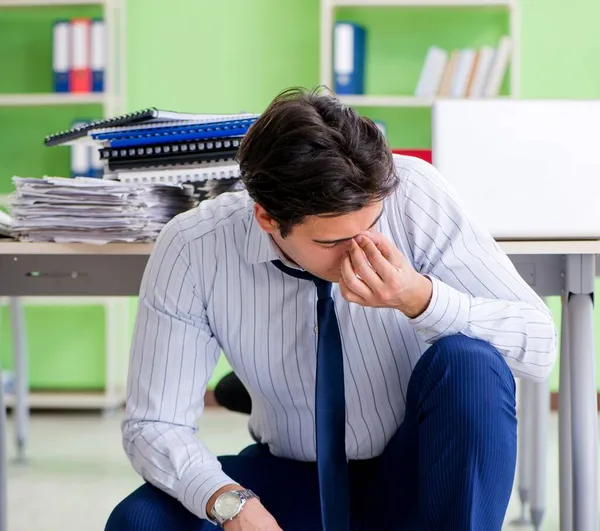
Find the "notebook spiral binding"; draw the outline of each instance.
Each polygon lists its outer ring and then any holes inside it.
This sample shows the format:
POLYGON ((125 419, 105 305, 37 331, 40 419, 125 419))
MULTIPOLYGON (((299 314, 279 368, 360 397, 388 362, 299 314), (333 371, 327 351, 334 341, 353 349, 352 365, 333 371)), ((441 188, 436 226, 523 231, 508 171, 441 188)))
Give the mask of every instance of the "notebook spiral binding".
POLYGON ((110 118, 105 118, 92 121, 86 124, 78 126, 46 136, 44 141, 45 145, 50 146, 57 145, 69 140, 84 137, 89 131, 101 126, 107 127, 134 123, 150 119, 156 116, 157 112, 157 108, 146 108, 141 110, 135 111, 110 118))
POLYGON ((213 153, 217 154, 222 151, 227 151, 238 148, 241 142, 241 137, 219 140, 209 141, 187 142, 160 144, 145 146, 135 146, 119 148, 100 148, 100 156, 102 160, 109 160, 132 159, 140 157, 146 157, 170 155, 174 155, 188 153, 213 153))
POLYGON ((159 183, 189 183, 202 182, 210 180, 232 179, 241 177, 239 165, 230 161, 225 161, 221 163, 208 164, 204 166, 184 167, 171 170, 127 171, 115 172, 116 178, 122 182, 129 183, 140 183, 144 184, 159 183))

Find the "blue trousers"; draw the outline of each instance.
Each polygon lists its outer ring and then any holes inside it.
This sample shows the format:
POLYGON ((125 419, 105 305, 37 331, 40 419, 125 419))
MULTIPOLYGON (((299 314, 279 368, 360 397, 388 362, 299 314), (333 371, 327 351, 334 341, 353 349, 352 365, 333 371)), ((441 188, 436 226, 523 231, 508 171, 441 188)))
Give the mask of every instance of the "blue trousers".
MULTIPOLYGON (((415 367, 408 387, 405 419, 380 456, 367 460, 350 462, 352 529, 356 531, 500 531, 512 489, 516 461, 517 425, 515 406, 515 381, 506 363, 497 350, 485 342, 458 335, 441 339, 426 351, 415 367)), ((239 455, 219 457, 224 471, 242 485, 255 491, 285 531, 321 531, 317 472, 315 464, 279 458, 271 455, 266 445, 252 445, 239 455)), ((217 529, 213 525, 194 516, 175 499, 149 484, 145 484, 119 504, 109 517, 105 531, 211 531, 217 529)))

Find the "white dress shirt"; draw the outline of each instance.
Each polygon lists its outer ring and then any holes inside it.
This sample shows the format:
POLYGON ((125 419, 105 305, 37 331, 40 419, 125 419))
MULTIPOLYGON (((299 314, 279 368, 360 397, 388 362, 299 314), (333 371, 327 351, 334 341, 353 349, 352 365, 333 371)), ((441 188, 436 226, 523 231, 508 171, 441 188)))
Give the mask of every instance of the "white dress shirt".
MULTIPOLYGON (((316 460, 314 407, 317 331, 315 284, 285 275, 270 262, 281 257, 270 236, 261 229, 253 217, 253 204, 246 191, 221 195, 172 220, 158 238, 143 278, 130 361, 126 413, 123 428, 124 447, 135 469, 148 481, 180 500, 191 511, 204 519, 209 496, 231 480, 221 469, 219 461, 196 436, 196 422, 203 410, 205 388, 222 350, 252 396, 252 411, 248 426, 255 440, 268 444, 273 455, 307 461, 316 460)), ((424 314, 411 320, 397 310, 369 308, 345 302, 335 283, 333 292, 343 345, 347 412, 346 447, 348 459, 365 459, 380 455, 404 418, 406 392, 412 370, 424 351, 439 338, 459 333, 491 342, 501 353, 515 375, 538 380, 548 377, 556 357, 556 331, 550 311, 520 276, 493 239, 463 212, 451 187, 432 166, 420 160, 395 155, 395 163, 400 179, 398 189, 384 201, 384 211, 374 230, 385 234, 419 271, 433 279, 433 297, 424 314)))

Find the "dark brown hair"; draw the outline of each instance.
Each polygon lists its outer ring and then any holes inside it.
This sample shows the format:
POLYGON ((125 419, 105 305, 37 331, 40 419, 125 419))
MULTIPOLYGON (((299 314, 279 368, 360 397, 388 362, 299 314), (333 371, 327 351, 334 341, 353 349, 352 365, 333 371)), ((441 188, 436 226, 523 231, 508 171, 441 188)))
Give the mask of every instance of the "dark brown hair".
POLYGON ((282 236, 286 237, 294 226, 310 215, 336 216, 356 211, 389 195, 397 187, 398 178, 395 171, 391 152, 382 133, 372 120, 362 116, 330 94, 321 94, 319 90, 308 91, 293 87, 280 93, 251 127, 241 144, 237 157, 240 165, 242 180, 253 200, 262 206, 277 223, 282 236))

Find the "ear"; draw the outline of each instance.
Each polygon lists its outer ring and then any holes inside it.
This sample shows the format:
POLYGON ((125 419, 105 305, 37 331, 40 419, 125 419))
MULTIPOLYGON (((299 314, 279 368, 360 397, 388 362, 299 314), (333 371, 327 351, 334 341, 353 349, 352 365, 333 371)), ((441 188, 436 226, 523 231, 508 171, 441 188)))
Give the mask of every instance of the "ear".
POLYGON ((278 224, 267 212, 263 207, 255 203, 254 208, 254 214, 257 221, 260 227, 266 232, 270 234, 277 232, 278 228, 278 224))

